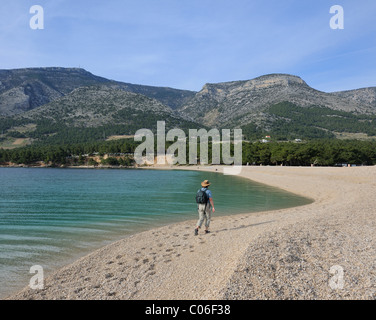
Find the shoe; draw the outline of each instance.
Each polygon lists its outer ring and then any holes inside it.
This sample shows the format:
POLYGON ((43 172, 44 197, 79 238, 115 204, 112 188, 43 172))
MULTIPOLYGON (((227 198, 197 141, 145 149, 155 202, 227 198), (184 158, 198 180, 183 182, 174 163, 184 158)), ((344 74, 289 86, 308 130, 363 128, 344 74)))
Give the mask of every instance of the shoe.
POLYGON ((195 229, 194 234, 196 237, 198 234, 198 229, 195 229))
POLYGON ((209 230, 205 230, 205 234, 207 234, 211 232, 209 230))

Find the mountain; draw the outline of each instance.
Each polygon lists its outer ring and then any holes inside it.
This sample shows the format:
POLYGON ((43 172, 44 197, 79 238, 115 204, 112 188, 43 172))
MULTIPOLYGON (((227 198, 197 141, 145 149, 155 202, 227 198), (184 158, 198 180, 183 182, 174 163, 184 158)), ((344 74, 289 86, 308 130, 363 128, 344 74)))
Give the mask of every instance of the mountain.
POLYGON ((0 70, 0 116, 10 116, 28 111, 58 99, 70 93, 77 88, 96 85, 105 85, 114 89, 118 89, 130 92, 138 93, 157 100, 173 109, 177 108, 184 104, 195 95, 195 92, 164 87, 158 87, 138 85, 110 80, 102 77, 96 76, 83 69, 77 68, 60 68, 33 68, 6 70, 0 70))
POLYGON ((329 138, 367 138, 376 136, 376 88, 367 88, 329 93, 319 91, 311 87, 300 77, 287 74, 270 74, 249 80, 225 82, 214 84, 205 84, 199 92, 160 87, 145 86, 123 83, 96 76, 82 69, 52 68, 31 68, 33 69, 0 70, 0 147, 14 147, 15 143, 38 142, 46 144, 70 143, 101 140, 110 135, 133 135, 138 129, 145 128, 155 130, 158 120, 166 120, 166 129, 175 128, 242 128, 246 139, 257 140, 266 135, 271 135, 275 140, 329 138))
POLYGON ((5 132, 8 138, 24 138, 46 144, 65 144, 100 140, 111 135, 133 135, 137 130, 145 128, 156 131, 157 121, 166 121, 166 130, 174 128, 196 128, 200 125, 186 120, 169 107, 154 99, 139 94, 111 88, 103 85, 99 86, 81 87, 54 101, 29 111, 11 117, 0 119, 0 129, 5 132))
POLYGON ((192 120, 211 125, 227 126, 238 125, 242 125, 250 123, 258 123, 273 116, 267 112, 268 107, 283 102, 288 102, 301 107, 316 106, 326 107, 336 111, 354 112, 363 114, 376 113, 376 109, 375 98, 376 88, 365 89, 351 92, 335 93, 327 93, 316 90, 307 85, 307 83, 299 77, 285 74, 272 74, 259 77, 252 80, 228 82, 215 84, 206 84, 201 91, 197 93, 191 101, 180 109, 180 112, 189 116, 192 120), (362 92, 362 96, 354 94, 357 92, 362 92))
POLYGON ((207 84, 184 106, 178 110, 191 120, 210 127, 235 128, 242 128, 246 139, 254 139, 271 134, 274 138, 283 140, 297 138, 328 138, 341 137, 354 138, 372 136, 376 136, 376 88, 367 88, 341 92, 329 93, 319 91, 309 86, 304 80, 297 76, 285 74, 272 74, 245 81, 236 81, 213 84, 207 84))
POLYGON ((370 105, 376 108, 376 89, 375 87, 372 87, 368 88, 364 88, 360 89, 343 91, 337 92, 333 92, 332 94, 353 102, 357 104, 366 105, 370 105))
POLYGON ((139 112, 157 115, 164 117, 173 116, 173 111, 158 101, 138 94, 113 89, 106 86, 91 86, 89 87, 82 87, 74 90, 69 94, 58 99, 52 102, 14 117, 14 119, 21 119, 25 121, 37 122, 43 119, 52 123, 57 123, 67 125, 74 127, 95 127, 108 124, 115 125, 128 123, 132 118, 132 114, 139 112), (124 117, 118 116, 125 111, 129 112, 124 117))

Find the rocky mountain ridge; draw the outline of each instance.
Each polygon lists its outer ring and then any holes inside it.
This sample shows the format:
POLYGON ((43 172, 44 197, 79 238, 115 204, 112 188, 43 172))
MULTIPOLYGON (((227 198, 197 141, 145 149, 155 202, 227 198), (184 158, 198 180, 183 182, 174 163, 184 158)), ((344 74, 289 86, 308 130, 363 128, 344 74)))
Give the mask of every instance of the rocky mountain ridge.
POLYGON ((376 136, 376 87, 328 93, 311 88, 301 77, 287 74, 271 74, 248 80, 205 84, 199 92, 122 83, 96 76, 82 69, 52 68, 35 68, 33 69, 0 70, 0 121, 1 139, 8 142, 17 138, 29 139, 33 141, 45 140, 49 143, 68 143, 72 141, 90 140, 100 139, 102 130, 109 134, 134 134, 137 129, 146 128, 154 130, 157 121, 165 120, 167 128, 242 128, 247 139, 254 139, 270 133, 281 139, 302 138, 332 138, 341 133, 354 133, 367 136, 376 136))
POLYGON ((195 92, 164 87, 158 87, 139 85, 110 80, 102 77, 96 76, 83 69, 77 68, 69 68, 52 67, 48 68, 32 68, 5 70, 0 70, 0 116, 11 116, 25 112, 54 101, 70 93, 75 89, 83 87, 100 85, 129 92, 138 93, 157 100, 173 109, 178 108, 195 95, 195 92))
POLYGON ((218 124, 227 126, 236 123, 241 125, 248 123, 251 119, 255 120, 265 117, 265 111, 269 106, 284 102, 289 102, 302 107, 313 106, 326 107, 335 110, 365 114, 372 114, 376 113, 376 88, 369 88, 343 92, 331 93, 322 92, 312 88, 303 80, 299 77, 286 74, 272 74, 245 81, 237 81, 214 84, 206 84, 201 91, 197 93, 193 99, 186 105, 180 109, 181 112, 191 117, 192 119, 201 123, 218 124))

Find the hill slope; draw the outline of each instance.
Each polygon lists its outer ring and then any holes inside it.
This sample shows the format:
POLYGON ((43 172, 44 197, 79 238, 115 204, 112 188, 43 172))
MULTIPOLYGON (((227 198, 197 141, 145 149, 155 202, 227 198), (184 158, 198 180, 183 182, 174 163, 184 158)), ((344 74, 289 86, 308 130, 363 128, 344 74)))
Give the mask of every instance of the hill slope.
POLYGON ((266 133, 275 135, 280 139, 301 138, 332 138, 340 132, 361 133, 367 135, 376 135, 376 88, 369 88, 333 93, 326 93, 313 89, 303 80, 299 77, 286 74, 272 74, 245 81, 237 81, 214 84, 206 84, 189 103, 182 107, 179 111, 192 120, 208 126, 227 128, 241 127, 248 138, 260 137, 266 133))
POLYGON ((139 129, 145 128, 155 130, 158 121, 165 120, 167 129, 176 127, 181 128, 196 128, 198 124, 187 121, 178 115, 170 108, 155 100, 139 94, 117 90, 104 86, 92 86, 79 88, 68 94, 52 102, 21 114, 0 121, 0 127, 8 137, 19 138, 29 138, 40 142, 53 144, 82 142, 100 140, 110 135, 132 135, 139 129))
POLYGON ((157 100, 173 109, 177 108, 185 103, 194 96, 195 92, 163 87, 144 86, 114 81, 94 75, 84 69, 74 68, 25 68, 27 69, 0 70, 0 116, 10 116, 28 111, 53 101, 67 94, 80 87, 99 85, 106 85, 113 88, 135 93, 139 93, 157 100))
POLYGON ((337 92, 333 92, 332 94, 348 100, 356 103, 357 104, 370 105, 374 107, 376 110, 376 89, 375 87, 371 87, 369 88, 364 88, 360 89, 343 91, 337 92))
POLYGON ((302 107, 313 106, 311 105, 327 107, 334 110, 339 110, 348 112, 369 113, 376 113, 376 106, 373 99, 353 99, 351 93, 327 93, 316 90, 307 85, 300 77, 283 74, 270 74, 252 80, 229 82, 214 84, 206 84, 203 88, 188 104, 181 108, 181 112, 189 116, 194 120, 212 125, 216 124, 228 126, 234 123, 246 124, 250 122, 257 122, 257 120, 266 120, 268 116, 265 112, 269 106, 284 102, 289 102, 302 107))
POLYGON ((286 74, 272 74, 245 81, 236 81, 213 84, 206 84, 200 92, 129 84, 114 81, 96 76, 82 69, 50 68, 39 68, 35 69, 0 70, 0 112, 10 116, 0 119, 1 140, 8 139, 27 138, 31 141, 41 141, 45 143, 67 143, 99 139, 111 134, 133 134, 140 128, 156 129, 157 120, 165 120, 168 128, 177 127, 183 128, 214 127, 231 129, 241 127, 246 139, 259 139, 267 134, 276 139, 311 138, 332 138, 336 137, 365 138, 376 135, 376 88, 369 88, 329 93, 319 91, 312 88, 300 77, 286 74))

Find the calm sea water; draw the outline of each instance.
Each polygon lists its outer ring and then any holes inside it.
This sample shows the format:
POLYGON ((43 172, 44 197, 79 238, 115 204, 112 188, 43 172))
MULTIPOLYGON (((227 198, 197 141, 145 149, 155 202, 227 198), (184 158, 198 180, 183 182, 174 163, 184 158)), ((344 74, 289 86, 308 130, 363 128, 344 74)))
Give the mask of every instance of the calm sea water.
POLYGON ((133 233, 174 222, 197 218, 195 195, 202 181, 206 179, 210 180, 216 211, 215 215, 223 215, 283 208, 307 204, 308 200, 274 188, 254 183, 242 178, 213 173, 190 171, 126 170, 122 169, 100 170, 76 169, 0 168, 0 297, 4 297, 12 292, 28 285, 30 278, 34 275, 29 273, 31 266, 40 264, 48 272, 108 243, 133 233))

